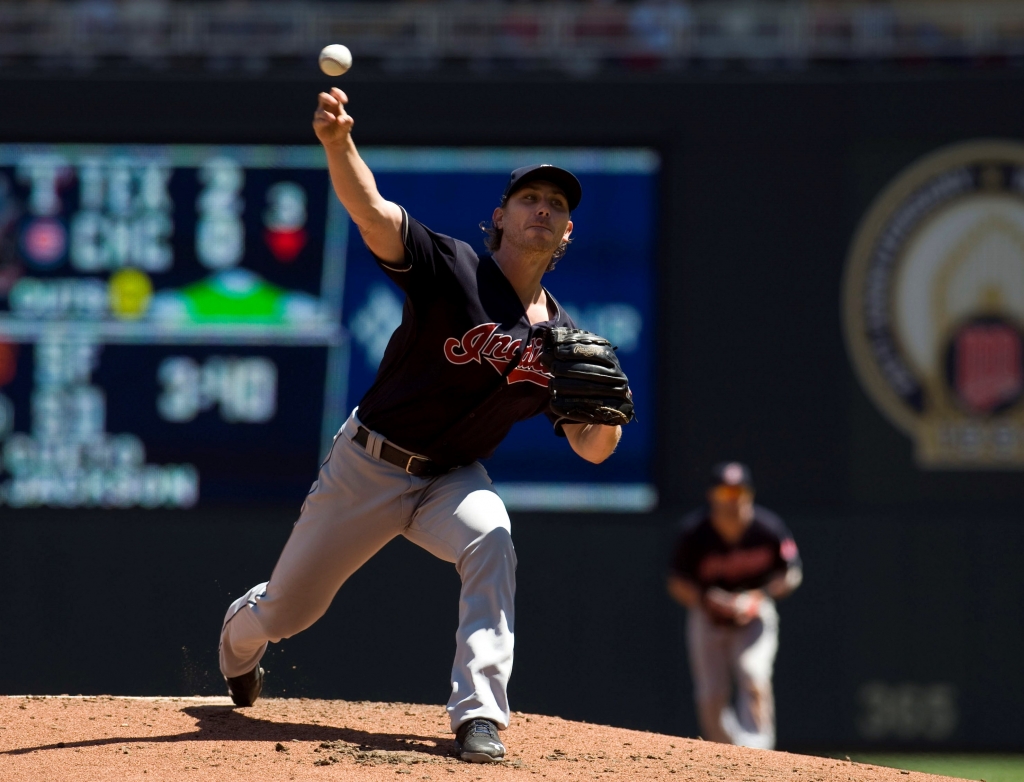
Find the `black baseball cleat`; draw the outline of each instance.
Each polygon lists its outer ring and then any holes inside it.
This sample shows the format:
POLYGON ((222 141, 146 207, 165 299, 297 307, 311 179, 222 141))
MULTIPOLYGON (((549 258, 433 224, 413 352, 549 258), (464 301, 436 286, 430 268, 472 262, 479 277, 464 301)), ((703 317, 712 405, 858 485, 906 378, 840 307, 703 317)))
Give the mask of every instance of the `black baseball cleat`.
POLYGON ((457 731, 455 744, 456 750, 462 760, 468 762, 479 763, 502 762, 505 758, 505 748, 499 737, 496 724, 486 719, 473 719, 460 725, 457 731))
POLYGON ((256 667, 248 673, 235 677, 226 678, 230 697, 237 706, 245 707, 252 706, 261 694, 264 677, 264 669, 257 663, 256 667))

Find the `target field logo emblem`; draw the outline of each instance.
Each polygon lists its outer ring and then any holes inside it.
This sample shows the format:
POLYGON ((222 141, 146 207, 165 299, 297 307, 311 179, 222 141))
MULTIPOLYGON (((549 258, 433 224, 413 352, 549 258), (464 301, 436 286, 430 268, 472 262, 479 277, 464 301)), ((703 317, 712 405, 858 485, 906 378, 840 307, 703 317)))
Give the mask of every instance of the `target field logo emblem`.
POLYGON ((988 141, 955 145, 929 155, 900 174, 871 206, 855 237, 845 269, 843 298, 844 334, 854 368, 866 392, 883 414, 913 439, 917 464, 926 469, 1024 469, 1024 144, 988 141))

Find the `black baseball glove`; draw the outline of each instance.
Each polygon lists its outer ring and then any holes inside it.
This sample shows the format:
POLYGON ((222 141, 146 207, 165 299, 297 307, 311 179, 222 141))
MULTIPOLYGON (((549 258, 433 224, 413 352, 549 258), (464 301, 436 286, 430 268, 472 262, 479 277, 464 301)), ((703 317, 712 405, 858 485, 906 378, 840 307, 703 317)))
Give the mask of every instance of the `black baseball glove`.
POLYGON ((607 339, 587 331, 562 327, 546 329, 540 364, 553 376, 549 382, 550 408, 558 417, 555 427, 557 434, 563 435, 562 424, 568 422, 591 424, 620 425, 630 422, 634 417, 634 408, 627 378, 620 366, 614 348, 607 339))

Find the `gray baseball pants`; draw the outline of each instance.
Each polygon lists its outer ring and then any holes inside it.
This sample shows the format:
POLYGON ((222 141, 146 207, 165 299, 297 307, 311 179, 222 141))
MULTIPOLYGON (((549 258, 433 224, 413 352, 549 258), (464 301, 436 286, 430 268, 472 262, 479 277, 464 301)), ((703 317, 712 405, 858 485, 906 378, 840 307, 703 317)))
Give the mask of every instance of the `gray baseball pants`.
POLYGON ((482 466, 477 462, 435 478, 418 478, 379 458, 382 436, 372 432, 365 448, 351 441, 360 425, 355 411, 336 436, 334 446, 305 502, 269 581, 255 586, 229 606, 221 633, 220 668, 226 678, 250 672, 266 651, 267 644, 294 635, 315 623, 326 611, 339 587, 392 538, 401 535, 439 558, 454 563, 462 581, 455 658, 451 674, 452 694, 447 706, 453 731, 468 719, 487 718, 506 729, 510 715, 506 691, 513 661, 515 572, 516 560, 508 514, 482 466))
POLYGON ((687 640, 698 715, 703 738, 712 741, 772 750, 775 744, 775 724, 772 673, 778 645, 778 615, 773 601, 766 599, 761 604, 759 616, 743 627, 715 625, 700 606, 688 611, 687 640), (731 704, 734 681, 736 690, 735 706, 731 704))

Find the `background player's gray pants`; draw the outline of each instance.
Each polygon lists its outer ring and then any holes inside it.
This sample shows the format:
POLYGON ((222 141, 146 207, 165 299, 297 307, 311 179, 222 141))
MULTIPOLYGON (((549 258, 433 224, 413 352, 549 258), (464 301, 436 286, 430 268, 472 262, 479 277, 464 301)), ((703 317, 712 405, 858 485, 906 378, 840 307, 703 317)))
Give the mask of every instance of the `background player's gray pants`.
MULTIPOLYGON (((268 644, 298 633, 322 617, 343 582, 396 535, 402 535, 441 559, 454 563, 462 580, 456 655, 451 676, 452 694, 447 707, 453 730, 470 718, 487 718, 506 728, 510 715, 506 692, 513 661, 515 576, 516 558, 511 538, 509 518, 483 467, 478 462, 433 479, 417 478, 379 459, 381 436, 372 433, 365 449, 351 441, 359 424, 354 412, 336 437, 334 447, 308 497, 268 583, 256 585, 229 607, 221 635, 220 670, 228 678, 252 671, 268 644)), ((410 644, 409 655, 415 657, 415 644, 410 644)))
POLYGON ((712 623, 703 609, 695 608, 688 612, 687 640, 699 720, 703 737, 708 740, 771 750, 775 743, 774 703, 772 687, 772 672, 778 645, 778 616, 774 603, 767 598, 762 604, 759 616, 743 627, 718 626, 712 623), (733 681, 736 687, 736 706, 730 705, 733 681))

